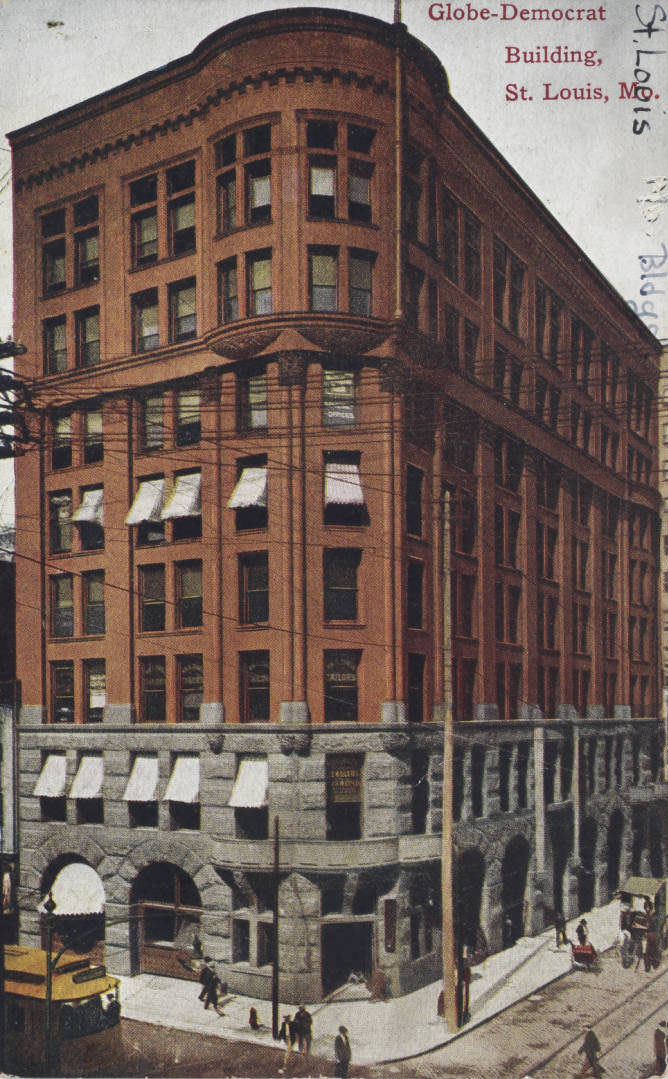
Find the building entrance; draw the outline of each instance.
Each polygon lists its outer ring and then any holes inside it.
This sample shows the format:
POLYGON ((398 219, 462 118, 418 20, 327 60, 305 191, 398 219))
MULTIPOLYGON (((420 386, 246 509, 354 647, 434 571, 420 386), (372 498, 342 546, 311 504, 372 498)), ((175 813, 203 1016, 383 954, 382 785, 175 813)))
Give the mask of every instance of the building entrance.
POLYGON ((347 981, 351 973, 362 974, 366 980, 370 977, 372 970, 372 936, 373 924, 369 922, 354 922, 322 925, 322 977, 323 995, 327 995, 347 981))
POLYGON ((191 878, 177 866, 167 863, 155 863, 142 870, 133 885, 131 899, 136 916, 133 920, 133 969, 135 973, 151 973, 196 980, 197 975, 191 968, 194 939, 199 927, 201 912, 200 895, 191 878))

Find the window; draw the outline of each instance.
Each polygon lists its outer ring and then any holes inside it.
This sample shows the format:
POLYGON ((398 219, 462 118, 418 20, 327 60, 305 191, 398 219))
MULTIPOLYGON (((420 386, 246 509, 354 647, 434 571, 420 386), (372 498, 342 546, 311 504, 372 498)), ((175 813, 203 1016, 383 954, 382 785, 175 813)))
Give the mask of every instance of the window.
POLYGON ((227 505, 236 511, 236 527, 238 531, 256 528, 266 528, 268 521, 267 498, 267 475, 266 456, 254 458, 248 458, 238 462, 238 480, 227 505))
POLYGON ((332 312, 338 309, 337 289, 338 277, 338 254, 334 251, 310 251, 309 258, 310 307, 313 312, 332 312))
POLYGON ((73 636, 74 630, 73 583, 73 578, 71 574, 65 574, 51 578, 51 632, 53 636, 63 638, 73 636))
POLYGON ((83 606, 83 625, 85 634, 105 634, 105 626, 104 571, 98 570, 83 573, 82 578, 83 606))
POLYGON ((72 419, 69 414, 54 417, 53 424, 51 463, 53 470, 70 467, 72 463, 72 419))
POLYGON ((72 522, 76 524, 79 530, 80 545, 82 550, 98 550, 104 547, 103 487, 81 489, 81 503, 72 515, 72 522))
POLYGON ((97 228, 75 233, 75 265, 76 285, 81 286, 91 285, 99 280, 99 233, 97 228))
POLYGON ((201 433, 200 406, 200 391, 189 389, 178 391, 176 397, 176 446, 183 446, 193 445, 200 441, 201 433))
POLYGON ((505 565, 517 569, 518 551, 518 541, 521 519, 520 514, 513 510, 497 505, 495 509, 495 557, 497 565, 505 565))
POLYGON ((152 565, 139 567, 140 619, 140 629, 145 632, 162 631, 165 627, 165 569, 163 565, 152 565))
POLYGON ((322 218, 333 218, 335 214, 336 165, 333 161, 317 159, 312 159, 309 163, 309 189, 308 212, 310 216, 322 218))
POLYGON ((462 357, 464 370, 468 374, 475 377, 477 373, 479 335, 480 331, 478 326, 464 318, 463 349, 462 357))
POLYGON ((563 307, 562 302, 556 294, 541 281, 537 279, 535 296, 536 304, 536 343, 539 352, 556 364, 560 357, 561 333, 561 326, 563 307))
POLYGON ((163 724, 166 720, 166 697, 165 660, 163 656, 140 657, 140 721, 152 723, 158 722, 163 724))
POLYGON ((235 229, 238 223, 237 210, 237 196, 236 173, 233 169, 219 175, 217 188, 218 196, 218 228, 221 233, 228 233, 235 229))
POLYGON ((180 563, 176 565, 176 606, 177 624, 179 628, 187 628, 200 626, 202 622, 202 564, 198 561, 180 563))
POLYGON ((45 295, 52 295, 65 289, 66 285, 66 240, 61 238, 44 245, 43 252, 43 287, 45 295))
POLYGON ((323 566, 324 620, 329 621, 356 621, 358 617, 358 570, 361 558, 361 551, 356 549, 342 549, 324 549, 323 554, 323 566))
POLYGON ((423 524, 422 513, 422 491, 424 475, 421 470, 409 465, 407 471, 405 505, 406 530, 411 535, 421 537, 423 524))
POLYGON ((326 839, 344 841, 361 837, 362 781, 362 756, 349 754, 330 754, 325 757, 326 781, 326 839))
POLYGON ((350 159, 348 170, 348 216, 350 221, 368 224, 372 219, 371 194, 371 182, 373 174, 373 166, 369 163, 350 159))
POLYGON ((97 409, 90 409, 84 412, 84 464, 98 463, 103 460, 104 455, 103 432, 103 417, 102 408, 97 409))
POLYGON ((130 184, 130 197, 132 206, 139 206, 156 200, 157 196, 157 174, 152 174, 143 177, 135 181, 130 184))
POLYGON ((515 334, 519 334, 524 291, 525 267, 508 248, 503 242, 495 238, 494 243, 494 272, 493 277, 494 299, 494 314, 496 319, 515 334))
POLYGON ((55 553, 70 552, 72 547, 72 523, 71 519, 72 509, 72 501, 71 492, 57 492, 49 495, 50 552, 55 553))
POLYGON ((159 347, 160 342, 159 337, 158 298, 157 289, 151 289, 132 297, 133 319, 133 352, 144 352, 159 347))
POLYGON ((150 452, 162 449, 164 445, 164 399, 162 393, 150 397, 144 398, 141 403, 141 416, 140 420, 142 449, 146 452, 150 452))
POLYGON ((479 299, 481 291, 481 244, 482 228, 479 219, 469 210, 465 208, 463 212, 463 288, 473 299, 479 299))
POLYGON ((177 656, 178 718, 180 722, 191 723, 199 722, 200 710, 203 698, 203 664, 201 655, 177 656))
POLYGON ((196 336, 197 332, 196 299, 196 288, 194 279, 191 279, 171 285, 169 289, 170 305, 170 338, 172 342, 178 342, 190 339, 196 336))
POLYGON ((369 318, 372 314, 372 278, 373 256, 369 255, 350 253, 349 258, 349 309, 351 314, 369 318))
POLYGON ((51 723, 74 723, 74 666, 72 660, 51 663, 51 682, 52 698, 51 723))
POLYGON ((200 830, 200 762, 198 757, 178 753, 173 758, 172 770, 163 799, 169 804, 170 830, 200 830))
POLYGON ((414 723, 422 723, 424 716, 424 677, 425 659, 424 655, 408 653, 407 670, 407 701, 408 721, 414 723))
POLYGON ((153 208, 134 215, 132 219, 132 239, 133 265, 137 268, 156 262, 158 257, 158 239, 157 210, 153 208))
POLYGON ((85 694, 85 706, 86 710, 85 719, 86 723, 101 723, 104 718, 104 709, 106 705, 106 672, 105 659, 87 660, 84 664, 85 694))
POLYGON ((356 395, 355 376, 354 372, 337 369, 325 368, 323 372, 323 402, 322 406, 323 426, 332 427, 355 425, 356 420, 355 399, 356 395))
POLYGON ((269 720, 270 714, 269 651, 256 651, 254 652, 243 652, 239 654, 240 700, 240 722, 265 722, 269 720))
POLYGON ((174 476, 174 482, 172 490, 162 510, 162 520, 173 520, 172 537, 174 541, 186 540, 200 538, 202 529, 201 482, 201 475, 199 471, 178 474, 174 476))
POLYGON ((238 425, 240 430, 254 430, 268 427, 268 401, 266 373, 262 372, 245 378, 240 378, 238 382, 238 425))
MULTIPOLYGON (((594 339, 594 333, 578 318, 573 316, 571 328, 571 380, 575 383, 579 383, 585 391, 589 390, 592 361, 592 354, 594 339)), ((604 363, 602 359, 602 378, 604 363)))
POLYGON ((269 621, 269 582, 268 553, 264 551, 239 556, 239 619, 242 624, 265 623, 269 621))
POLYGON ((158 757, 137 754, 134 758, 131 773, 123 797, 128 804, 129 818, 129 827, 149 827, 158 828, 158 805, 157 800, 158 774, 158 757))
POLYGON ((325 650, 324 655, 324 722, 356 722, 358 718, 358 678, 357 673, 360 656, 360 652, 345 650, 325 650))
POLYGON ((100 341, 99 308, 92 308, 76 314, 77 366, 86 368, 95 365, 100 362, 100 341))
POLYGON ((271 251, 257 252, 248 256, 248 288, 249 294, 248 313, 252 316, 258 316, 272 313, 272 292, 271 251))
POLYGON ((375 129, 355 124, 347 124, 347 146, 349 151, 364 154, 370 154, 376 133, 375 129))
POLYGON ((169 212, 170 253, 174 257, 194 251, 196 246, 195 209, 195 196, 193 194, 169 203, 169 212))
POLYGON ((269 158, 246 165, 247 224, 270 222, 271 218, 271 162, 269 158))
POLYGON ((368 522, 368 514, 366 509, 360 471, 360 454, 348 452, 336 453, 325 450, 324 459, 324 525, 360 526, 368 522))
POLYGON ((220 264, 219 269, 219 320, 223 324, 237 320, 239 316, 239 300, 238 291, 237 260, 234 256, 220 264))
POLYGON ((67 367, 66 320, 63 316, 54 319, 50 319, 44 322, 44 368, 46 374, 56 374, 65 371, 67 367))
POLYGON ((306 131, 306 139, 308 148, 335 149, 337 137, 338 127, 337 123, 328 121, 308 121, 306 131))
POLYGON ((407 574, 406 599, 407 627, 413 629, 419 629, 423 627, 423 585, 424 567, 422 563, 412 561, 408 563, 407 574))
POLYGON ((424 280, 424 273, 416 267, 411 265, 406 265, 405 270, 405 313, 406 321, 412 326, 416 328, 419 326, 420 318, 420 302, 422 287, 424 280))
POLYGON ((523 474, 524 464, 524 454, 522 445, 499 436, 496 441, 494 454, 495 474, 495 482, 500 486, 514 492, 518 491, 523 474))

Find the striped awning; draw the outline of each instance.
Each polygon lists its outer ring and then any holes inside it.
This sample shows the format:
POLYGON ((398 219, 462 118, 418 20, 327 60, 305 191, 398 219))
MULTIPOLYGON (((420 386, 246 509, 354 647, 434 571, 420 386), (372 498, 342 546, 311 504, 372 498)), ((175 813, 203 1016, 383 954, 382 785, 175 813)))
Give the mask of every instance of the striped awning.
MULTIPOLYGON (((50 891, 55 905, 54 915, 82 915, 103 913, 105 905, 105 894, 102 882, 96 871, 86 863, 70 863, 59 872, 50 891)), ((37 909, 44 913, 45 896, 37 909)))
POLYGON ((265 465, 261 467, 250 467, 244 468, 228 502, 228 508, 241 509, 253 507, 267 507, 267 469, 265 465))
POLYGON ((140 482, 134 501, 125 519, 126 525, 137 525, 146 522, 157 522, 161 520, 161 514, 164 501, 165 487, 165 478, 161 477, 140 482))
POLYGON ((325 476, 324 499, 326 505, 364 505, 364 498, 359 467, 357 463, 325 461, 325 476))
POLYGON ((35 797, 62 797, 65 793, 67 769, 66 756, 62 754, 49 754, 45 761, 33 793, 35 797))
POLYGON ((103 508, 103 488, 95 488, 84 492, 79 507, 72 513, 72 521, 76 523, 89 523, 103 525, 104 521, 103 508))
POLYGON ((201 474, 197 472, 177 476, 172 492, 162 512, 162 519, 169 519, 196 516, 201 514, 201 474))
POLYGON ((191 804, 199 802, 200 770, 199 757, 180 755, 175 758, 172 772, 164 796, 164 800, 191 804))
POLYGON ((155 801, 157 796, 158 776, 158 757, 146 756, 136 756, 123 798, 125 801, 144 802, 155 801))
POLYGON ((104 774, 104 764, 102 756, 90 755, 83 755, 69 793, 69 797, 73 799, 96 799, 101 797, 104 774))
POLYGON ((237 808, 263 808, 267 806, 267 799, 269 783, 268 761, 264 759, 252 758, 245 758, 240 761, 235 782, 228 805, 237 808))

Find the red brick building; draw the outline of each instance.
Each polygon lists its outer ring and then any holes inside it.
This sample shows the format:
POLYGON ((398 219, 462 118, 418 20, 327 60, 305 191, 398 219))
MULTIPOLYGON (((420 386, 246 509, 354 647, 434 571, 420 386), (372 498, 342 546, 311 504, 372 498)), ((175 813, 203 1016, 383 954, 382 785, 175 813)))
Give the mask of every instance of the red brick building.
POLYGON ((196 924, 235 988, 269 992, 271 819, 281 816, 284 993, 314 1000, 357 968, 382 969, 397 992, 438 975, 441 722, 451 695, 459 732, 456 800, 475 901, 464 930, 500 945, 502 920, 509 912, 519 933, 539 925, 539 909, 604 900, 626 864, 663 854, 662 825, 633 818, 631 788, 657 782, 657 519, 655 402, 660 346, 449 94, 446 74, 432 53, 399 26, 340 11, 301 9, 245 18, 211 35, 189 56, 12 134, 15 200, 17 337, 28 347, 19 373, 36 381, 42 449, 17 461, 17 588, 18 661, 23 703, 20 719, 23 925, 37 932, 36 900, 70 861, 88 861, 105 883, 107 913, 141 912, 136 923, 106 928, 111 967, 173 970, 196 924), (603 857, 605 828, 614 829, 619 862, 584 887, 580 868, 603 857), (555 849, 548 807, 559 803, 571 845, 555 849), (444 553, 445 492, 449 492, 451 549, 444 553))

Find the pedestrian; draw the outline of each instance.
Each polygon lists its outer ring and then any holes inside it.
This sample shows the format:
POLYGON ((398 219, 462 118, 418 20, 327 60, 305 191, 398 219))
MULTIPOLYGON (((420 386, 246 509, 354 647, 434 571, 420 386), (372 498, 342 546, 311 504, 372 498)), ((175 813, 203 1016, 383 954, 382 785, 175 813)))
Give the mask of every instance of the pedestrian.
POLYGON ((666 1065, 666 1021, 661 1021, 655 1030, 653 1038, 655 1061, 654 1070, 654 1074, 659 1075, 663 1075, 666 1065))
POLYGON ((300 1004, 294 1019, 296 1031, 298 1051, 310 1053, 312 1038, 312 1016, 308 1011, 303 1004, 300 1004))
POLYGON ((255 1007, 251 1006, 249 1014, 249 1025, 251 1029, 255 1031, 259 1029, 260 1025, 259 1019, 257 1011, 255 1007))
POLYGON ((284 1055, 282 1068, 278 1068, 279 1074, 284 1074, 287 1069, 293 1049, 296 1036, 296 1029, 294 1021, 290 1015, 284 1015, 282 1024, 279 1033, 279 1040, 285 1041, 286 1047, 284 1055))
POLYGON ((504 919, 502 933, 503 943, 503 947, 506 948, 513 946, 515 938, 513 923, 512 919, 508 913, 504 919))
POLYGON ((600 1043, 595 1033, 591 1027, 587 1027, 582 1045, 578 1051, 578 1054, 585 1053, 585 1061, 581 1070, 578 1074, 578 1077, 584 1076, 591 1070, 596 1079, 600 1079, 603 1073, 603 1069, 599 1063, 599 1058, 601 1054, 601 1048, 600 1043))
POLYGON ((560 949, 562 943, 568 946, 569 942, 567 935, 567 931, 566 921, 563 914, 560 910, 555 911, 554 924, 556 939, 556 945, 557 949, 560 949))
POLYGON ((206 997, 210 983, 215 979, 215 973, 212 966, 212 960, 210 956, 205 956, 201 964, 199 971, 198 979, 201 986, 201 990, 198 999, 203 1002, 206 997))
POLYGON ((588 942, 588 927, 585 919, 581 919, 576 928, 576 935, 580 946, 585 946, 588 942))
POLYGON ((336 1062, 335 1069, 335 1076, 338 1079, 347 1079, 350 1065, 352 1057, 352 1053, 347 1028, 341 1024, 334 1043, 334 1053, 336 1062))

